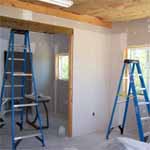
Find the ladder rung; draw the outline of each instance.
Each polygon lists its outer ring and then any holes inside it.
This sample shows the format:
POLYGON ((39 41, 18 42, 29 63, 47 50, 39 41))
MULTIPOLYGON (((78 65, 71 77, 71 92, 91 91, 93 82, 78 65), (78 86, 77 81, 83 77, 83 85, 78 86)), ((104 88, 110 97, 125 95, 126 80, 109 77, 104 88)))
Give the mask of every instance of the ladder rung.
MULTIPOLYGON (((30 73, 17 72, 16 72, 12 75, 17 76, 32 76, 32 74, 30 73)), ((7 74, 11 74, 11 72, 6 72, 7 74)))
POLYGON ((14 48, 25 48, 25 45, 14 44, 13 46, 12 44, 10 45, 11 47, 14 46, 14 48))
MULTIPOLYGON (((3 111, 4 116, 6 113, 12 112, 12 110, 10 109, 8 110, 3 111)), ((16 109, 13 111, 17 112, 19 112, 23 110, 21 109, 16 109)))
POLYGON ((149 105, 150 103, 150 102, 138 102, 139 105, 149 105))
POLYGON ((28 73, 17 72, 12 75, 16 76, 32 76, 32 74, 28 73))
POLYGON ((149 136, 150 136, 150 132, 146 132, 145 134, 144 132, 144 137, 149 136))
POLYGON ((119 93, 118 96, 122 97, 126 97, 128 95, 125 93, 119 93))
MULTIPOLYGON (((128 95, 125 93, 121 93, 117 95, 120 97, 128 97, 128 95)), ((132 96, 134 95, 129 95, 129 99, 130 98, 134 97, 132 96)))
POLYGON ((37 106, 39 104, 35 103, 31 103, 29 104, 20 104, 14 105, 14 108, 24 107, 28 107, 37 106))
MULTIPOLYGON (((24 85, 14 85, 14 87, 24 87, 24 85)), ((6 88, 8 88, 12 87, 12 85, 5 85, 6 88)))
POLYGON ((119 104, 127 102, 127 100, 122 100, 121 102, 121 100, 116 103, 119 104))
MULTIPOLYGON (((12 97, 6 97, 8 98, 3 98, 3 100, 2 105, 3 105, 12 99, 10 98, 12 97)), ((14 100, 18 100, 23 99, 23 97, 14 97, 14 100)))
POLYGON ((16 142, 18 140, 30 138, 40 136, 42 134, 39 133, 37 134, 28 135, 24 136, 16 137, 14 139, 16 142))
POLYGON ((141 119, 142 121, 149 120, 150 120, 150 119, 149 115, 148 117, 142 117, 141 119))
POLYGON ((138 76, 144 76, 141 74, 131 74, 129 75, 138 76))
POLYGON ((141 88, 138 90, 142 91, 147 89, 146 88, 141 88))
MULTIPOLYGON (((24 61, 24 59, 22 58, 14 58, 14 61, 24 61)), ((12 60, 12 58, 8 58, 8 60, 12 60)))
POLYGON ((143 76, 142 74, 134 73, 135 74, 130 74, 129 79, 130 77, 131 76, 140 76, 138 77, 143 76))
MULTIPOLYGON (((23 97, 14 97, 14 101, 15 100, 23 99, 23 97)), ((6 100, 11 100, 13 98, 9 97, 5 97, 4 99, 3 97, 3 100, 8 99, 6 100)))
POLYGON ((129 79, 129 77, 126 77, 126 76, 122 78, 125 80, 129 79))
MULTIPOLYGON (((128 76, 124 76, 123 79, 126 80, 131 78, 128 76)), ((137 76, 144 76, 141 74, 132 74, 130 75, 137 76)))

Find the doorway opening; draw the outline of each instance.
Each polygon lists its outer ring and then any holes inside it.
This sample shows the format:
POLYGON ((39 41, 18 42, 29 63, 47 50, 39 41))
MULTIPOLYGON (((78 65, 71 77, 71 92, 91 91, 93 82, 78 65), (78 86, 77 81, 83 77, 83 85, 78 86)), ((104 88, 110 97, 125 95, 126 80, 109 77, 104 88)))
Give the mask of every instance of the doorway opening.
MULTIPOLYGON (((19 20, 8 18, 2 18, 2 24, 0 28, 0 40, 2 40, 1 51, 1 55, 2 64, 0 67, 1 72, 3 72, 4 66, 5 61, 4 60, 5 51, 7 50, 10 30, 12 28, 16 29, 29 30, 30 32, 30 37, 33 59, 33 64, 35 72, 35 76, 37 84, 38 96, 46 96, 50 97, 50 101, 46 104, 48 111, 48 118, 49 126, 47 130, 50 132, 47 132, 51 134, 53 133, 58 135, 60 127, 63 127, 65 132, 64 136, 72 136, 72 76, 73 52, 72 48, 73 36, 73 29, 69 28, 62 27, 44 24, 29 21, 25 21, 19 20), (22 22, 22 26, 18 25, 22 22)), ((45 113, 44 107, 41 107, 41 111, 43 116, 43 124, 47 123, 45 113)), ((30 85, 30 91, 32 94, 32 85, 30 85)), ((18 42, 21 37, 17 37, 18 42)), ((18 50, 16 53, 20 53, 18 50)))

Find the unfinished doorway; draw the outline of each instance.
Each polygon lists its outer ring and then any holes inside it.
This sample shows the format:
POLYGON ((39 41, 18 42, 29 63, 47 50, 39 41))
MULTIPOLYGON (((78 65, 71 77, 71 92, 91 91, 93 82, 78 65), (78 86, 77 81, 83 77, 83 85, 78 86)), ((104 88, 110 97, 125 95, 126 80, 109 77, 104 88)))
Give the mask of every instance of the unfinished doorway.
MULTIPOLYGON (((44 50, 43 47, 42 40, 45 42, 45 38, 48 42, 49 37, 53 39, 52 40, 54 43, 55 36, 66 36, 68 40, 68 43, 67 48, 68 52, 67 52, 69 64, 68 68, 68 78, 67 85, 65 90, 67 93, 67 99, 64 104, 65 106, 65 110, 67 113, 66 117, 67 119, 67 127, 66 131, 68 136, 72 136, 72 48, 73 30, 70 28, 61 27, 34 22, 28 21, 18 20, 10 18, 2 17, 4 18, 1 18, 0 26, 2 27, 1 29, 2 31, 4 27, 6 29, 4 30, 9 30, 11 28, 27 30, 31 30, 31 41, 34 41, 31 44, 33 51, 35 54, 33 57, 35 68, 37 72, 37 78, 39 86, 38 90, 39 94, 48 95, 52 97, 52 100, 56 99, 55 94, 57 93, 61 94, 59 89, 59 92, 55 91, 54 86, 55 85, 51 85, 52 81, 50 79, 47 83, 44 73, 48 66, 50 67, 49 63, 47 63, 49 58, 49 53, 45 52, 44 54, 44 50), (44 36, 44 39, 40 39, 36 38, 42 36, 44 36), (44 83, 50 85, 48 85, 43 88, 42 87, 44 83), (53 90, 51 93, 49 87, 52 86, 53 90), (44 76, 44 77, 41 77, 41 75, 44 76), (46 88, 45 89, 45 90, 42 89, 46 88), (42 62, 39 61, 44 61, 42 62)), ((55 62, 55 55, 54 50, 55 50, 57 46, 53 45, 54 46, 50 45, 54 48, 52 48, 53 52, 52 57, 53 55, 53 61, 51 65, 52 68, 55 73, 55 66, 54 68, 55 62)), ((52 112, 56 112, 55 106, 55 102, 54 103, 54 107, 50 102, 48 106, 49 114, 52 112)), ((51 75, 54 79, 55 81, 55 76, 51 75)), ((50 122, 50 127, 51 125, 51 120, 50 122)), ((4 47, 1 49, 5 49, 4 47)), ((64 48, 59 48, 62 49, 64 48)))

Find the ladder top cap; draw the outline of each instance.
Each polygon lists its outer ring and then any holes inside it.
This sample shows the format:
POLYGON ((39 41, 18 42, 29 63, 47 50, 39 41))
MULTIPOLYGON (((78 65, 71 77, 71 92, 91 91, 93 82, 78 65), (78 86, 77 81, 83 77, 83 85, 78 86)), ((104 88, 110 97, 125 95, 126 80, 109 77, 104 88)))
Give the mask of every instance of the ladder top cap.
POLYGON ((132 63, 139 63, 139 60, 127 59, 125 59, 124 62, 125 63, 129 64, 132 63))
POLYGON ((11 32, 13 32, 17 34, 24 34, 29 31, 27 30, 23 30, 11 29, 11 32))

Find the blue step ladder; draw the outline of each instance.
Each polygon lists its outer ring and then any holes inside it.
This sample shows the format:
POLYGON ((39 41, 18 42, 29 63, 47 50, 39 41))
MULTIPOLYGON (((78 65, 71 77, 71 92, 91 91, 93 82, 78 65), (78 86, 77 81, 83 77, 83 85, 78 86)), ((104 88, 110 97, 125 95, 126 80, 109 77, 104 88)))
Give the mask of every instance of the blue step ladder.
MULTIPOLYGON (((19 30, 11 29, 9 41, 9 44, 7 53, 5 66, 2 85, 0 99, 0 112, 3 113, 4 109, 4 105, 9 102, 10 102, 11 106, 11 132, 12 150, 16 150, 16 149, 18 145, 23 139, 32 138, 34 137, 39 140, 42 144, 42 146, 45 146, 43 130, 42 129, 42 123, 41 116, 39 112, 38 99, 36 85, 36 83, 33 68, 32 57, 32 53, 30 45, 30 40, 29 31, 25 30, 19 30), (38 118, 39 130, 37 130, 38 133, 22 136, 17 136, 15 130, 16 132, 16 125, 18 125, 21 132, 24 128, 25 118, 24 120, 25 113, 25 108, 27 107, 34 107, 38 115, 38 118), (32 78, 32 83, 33 93, 35 97, 35 102, 33 103, 26 103, 25 100, 26 89, 25 85, 27 76, 32 78), (24 41, 23 45, 19 45, 15 44, 15 35, 19 35, 23 35, 24 41), (16 58, 14 54, 15 49, 23 50, 23 58, 16 58), (27 52, 29 53, 30 57, 30 59, 31 73, 27 73, 27 52), (19 72, 15 72, 15 63, 22 63, 22 70, 19 72), (20 117, 19 122, 15 122, 15 114, 16 109, 20 109, 19 114, 20 117), (15 91, 17 88, 21 88, 21 97, 15 97, 15 91), (9 88, 11 91, 11 95, 10 97, 6 97, 5 91, 9 88), (15 82, 17 77, 21 78, 21 85, 16 85, 15 82), (6 79, 7 81, 8 76, 10 77, 11 83, 7 85, 6 79), (12 65, 10 66, 11 70, 9 72, 8 68, 8 64, 12 65)), ((0 119, 2 126, 4 125, 4 120, 5 119, 1 118, 0 119)))
POLYGON ((117 106, 121 103, 124 102, 125 104, 125 108, 122 123, 121 125, 117 126, 117 128, 119 128, 122 135, 124 132, 124 131, 127 115, 129 105, 129 101, 132 100, 134 105, 136 118, 137 125, 139 137, 140 142, 141 141, 146 142, 149 136, 150 136, 150 132, 148 132, 144 133, 143 122, 147 120, 150 120, 150 103, 144 80, 143 77, 142 71, 140 65, 139 60, 135 60, 125 59, 124 62, 120 78, 117 91, 111 116, 107 131, 106 135, 106 139, 109 139, 109 136, 111 132, 115 127, 112 127, 112 125, 114 118, 117 106), (138 96, 137 88, 134 79, 136 75, 138 76, 140 83, 140 91, 142 92, 142 96, 144 96, 144 100, 143 98, 142 102, 138 96), (128 88, 127 93, 126 95, 120 93, 121 91, 123 80, 129 78, 128 88), (142 106, 146 106, 147 114, 147 116, 146 117, 142 117, 140 107, 142 106), (125 101, 123 101, 119 100, 120 95, 121 96, 124 95, 125 97, 125 101), (129 75, 128 77, 126 76, 127 72, 128 70, 129 75))

